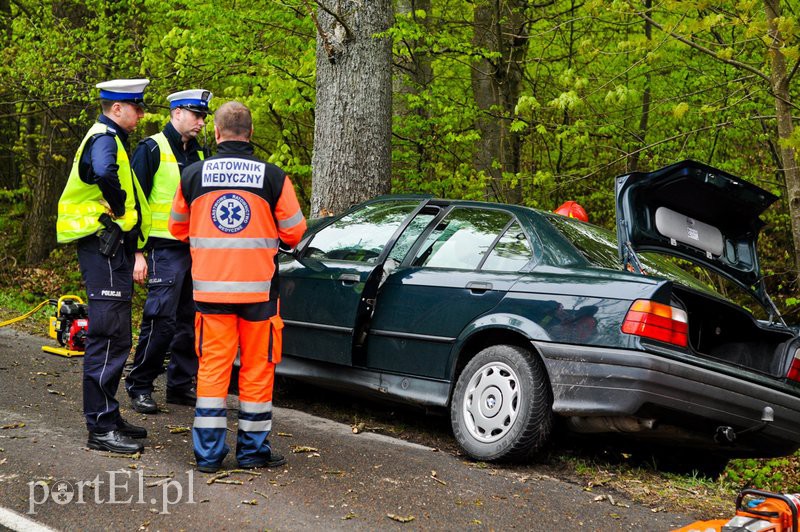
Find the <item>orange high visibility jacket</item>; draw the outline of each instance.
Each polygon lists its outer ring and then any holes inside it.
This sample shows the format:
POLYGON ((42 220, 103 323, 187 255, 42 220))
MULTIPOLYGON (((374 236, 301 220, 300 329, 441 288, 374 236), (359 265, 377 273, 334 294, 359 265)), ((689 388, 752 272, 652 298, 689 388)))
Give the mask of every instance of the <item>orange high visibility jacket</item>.
POLYGON ((291 180, 280 168, 254 157, 252 146, 247 142, 229 141, 219 143, 217 155, 190 165, 184 171, 174 199, 168 225, 170 231, 176 238, 190 243, 195 301, 212 303, 257 303, 276 298, 277 255, 279 240, 292 247, 298 244, 306 230, 306 223, 297 200, 291 180))

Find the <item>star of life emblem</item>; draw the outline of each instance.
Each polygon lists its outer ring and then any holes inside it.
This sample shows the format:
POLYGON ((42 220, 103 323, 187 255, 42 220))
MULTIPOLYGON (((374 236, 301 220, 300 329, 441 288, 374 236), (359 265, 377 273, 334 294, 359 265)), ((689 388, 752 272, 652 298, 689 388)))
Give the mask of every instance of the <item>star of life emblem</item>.
POLYGON ((221 231, 227 233, 237 233, 246 228, 249 223, 251 214, 250 206, 242 196, 234 193, 227 193, 219 197, 212 206, 211 211, 211 218, 216 227, 221 231))

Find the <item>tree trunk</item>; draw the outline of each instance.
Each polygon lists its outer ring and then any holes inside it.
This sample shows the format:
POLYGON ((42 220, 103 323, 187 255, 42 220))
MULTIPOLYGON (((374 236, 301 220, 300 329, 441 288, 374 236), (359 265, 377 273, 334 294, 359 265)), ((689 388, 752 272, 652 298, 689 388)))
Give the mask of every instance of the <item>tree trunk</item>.
MULTIPOLYGON (((63 104, 59 106, 46 107, 40 112, 39 134, 35 136, 39 144, 30 144, 29 148, 36 154, 35 160, 37 170, 30 183, 31 196, 30 204, 25 221, 26 239, 25 262, 29 265, 33 265, 47 258, 56 244, 56 224, 58 199, 65 186, 71 167, 74 155, 86 129, 73 129, 81 113, 80 105, 63 104)), ((86 26, 92 14, 83 3, 71 1, 53 3, 51 8, 55 17, 69 24, 77 30, 86 26)), ((29 125, 36 125, 32 120, 29 125)))
POLYGON ((488 194, 498 200, 513 203, 522 203, 522 191, 520 185, 509 181, 508 176, 516 175, 520 168, 521 136, 509 131, 521 90, 525 56, 528 49, 528 32, 526 10, 528 2, 524 0, 482 0, 474 9, 474 28, 473 45, 482 58, 472 68, 472 85, 475 101, 481 112, 476 124, 481 137, 476 150, 475 159, 476 170, 483 172, 491 178, 488 194))
MULTIPOLYGON (((20 187, 20 177, 13 148, 19 136, 19 122, 16 116, 16 107, 14 103, 15 99, 13 93, 4 92, 0 94, 0 189, 12 190, 20 187)), ((11 40, 11 12, 9 0, 0 0, 0 49, 4 49, 11 40)))
POLYGON ((391 190, 391 136, 392 114, 391 41, 386 37, 378 38, 374 34, 386 31, 392 23, 392 0, 339 0, 335 4, 329 0, 317 0, 317 95, 312 172, 311 216, 340 213, 356 203, 391 190))
MULTIPOLYGON (((635 172, 639 170, 639 162, 641 154, 641 148, 647 145, 646 138, 648 127, 651 99, 651 72, 648 70, 645 75, 645 85, 642 98, 642 103, 638 137, 637 141, 634 145, 634 152, 629 156, 628 172, 635 172)), ((645 36, 648 43, 648 53, 650 49, 649 45, 652 40, 652 26, 649 20, 645 20, 645 36)), ((652 0, 645 0, 644 5, 647 15, 650 16, 650 10, 652 6, 652 0)))
MULTIPOLYGON (((429 128, 431 115, 429 106, 416 106, 410 110, 406 104, 406 95, 418 95, 429 89, 433 81, 432 59, 423 40, 410 40, 406 48, 413 51, 408 59, 398 63, 397 73, 395 77, 394 93, 400 96, 394 101, 395 116, 415 116, 420 119, 416 122, 422 128, 429 128)), ((428 34, 431 14, 431 0, 398 0, 396 9, 398 14, 414 16, 416 22, 424 29, 422 34, 428 34), (414 14, 418 11, 424 11, 427 15, 420 19, 414 14)), ((416 173, 428 179, 435 179, 435 174, 430 166, 426 164, 429 158, 427 144, 423 140, 429 135, 431 131, 418 131, 420 141, 415 143, 415 157, 416 173)), ((408 133, 409 140, 414 139, 412 131, 408 133)), ((402 168, 395 170, 402 173, 402 168)))
POLYGON ((36 264, 47 257, 56 244, 55 226, 58 200, 66 182, 71 167, 72 159, 59 154, 74 154, 78 146, 78 140, 71 135, 64 122, 50 112, 46 112, 42 117, 41 132, 42 144, 40 148, 37 172, 31 185, 33 196, 31 207, 26 216, 25 225, 28 234, 25 261, 29 265, 36 264))
POLYGON ((790 216, 793 239, 797 279, 800 287, 800 172, 798 168, 795 149, 785 141, 789 139, 793 132, 791 95, 789 89, 790 78, 787 72, 786 59, 782 51, 784 40, 778 28, 778 20, 781 15, 780 0, 765 0, 764 3, 769 32, 772 41, 769 52, 771 63, 771 72, 770 76, 772 89, 775 100, 777 129, 779 138, 779 149, 787 191, 787 202, 790 216))

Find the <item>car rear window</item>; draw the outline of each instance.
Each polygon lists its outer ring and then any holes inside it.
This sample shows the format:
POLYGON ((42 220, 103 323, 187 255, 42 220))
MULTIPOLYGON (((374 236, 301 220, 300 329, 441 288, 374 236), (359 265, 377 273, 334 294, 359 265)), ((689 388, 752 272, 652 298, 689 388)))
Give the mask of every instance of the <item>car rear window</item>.
MULTIPOLYGON (((560 215, 545 213, 545 218, 563 235, 571 242, 592 265, 603 268, 617 270, 622 269, 615 235, 606 229, 560 215)), ((685 286, 713 294, 720 298, 719 293, 706 284, 696 278, 666 257, 653 253, 636 253, 646 274, 662 277, 679 283, 685 286)))

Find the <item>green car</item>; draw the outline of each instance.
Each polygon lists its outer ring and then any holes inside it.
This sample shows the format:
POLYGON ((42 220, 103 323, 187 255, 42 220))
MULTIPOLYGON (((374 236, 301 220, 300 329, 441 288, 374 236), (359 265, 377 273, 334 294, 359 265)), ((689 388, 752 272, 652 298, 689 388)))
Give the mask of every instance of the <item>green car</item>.
POLYGON ((628 433, 630 437, 691 450, 698 456, 773 456, 789 454, 800 447, 800 354, 797 334, 782 321, 762 287, 756 251, 761 213, 776 199, 773 195, 722 171, 689 160, 651 173, 634 173, 617 178, 618 237, 589 223, 521 206, 405 196, 385 196, 360 204, 340 216, 314 220, 299 247, 280 257, 281 314, 285 320, 283 358, 277 373, 354 393, 373 394, 404 402, 449 409, 454 435, 467 455, 485 461, 524 459, 543 447, 551 437, 557 416, 568 430, 584 433, 628 433), (751 294, 758 312, 725 299, 659 253, 713 270, 751 294))

